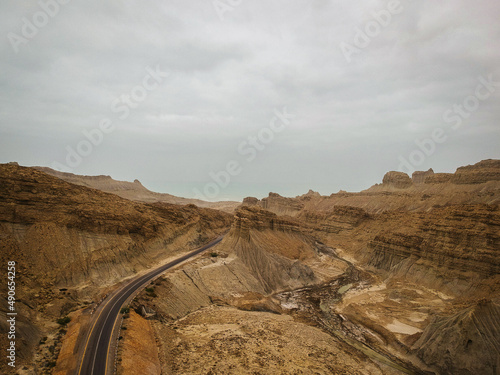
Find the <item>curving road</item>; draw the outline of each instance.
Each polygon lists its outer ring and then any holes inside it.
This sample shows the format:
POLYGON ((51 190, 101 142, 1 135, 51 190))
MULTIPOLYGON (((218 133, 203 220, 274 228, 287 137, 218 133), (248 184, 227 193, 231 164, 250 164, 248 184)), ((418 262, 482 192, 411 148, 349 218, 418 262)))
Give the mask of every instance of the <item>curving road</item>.
MULTIPOLYGON (((111 338, 113 332, 113 328, 122 306, 128 298, 152 279, 174 266, 212 247, 221 241, 223 237, 222 235, 215 240, 206 245, 179 258, 129 282, 111 295, 104 301, 92 326, 86 342, 82 359, 77 372, 78 375, 106 375, 111 338)), ((109 358, 109 360, 114 362, 114 358, 109 358)))

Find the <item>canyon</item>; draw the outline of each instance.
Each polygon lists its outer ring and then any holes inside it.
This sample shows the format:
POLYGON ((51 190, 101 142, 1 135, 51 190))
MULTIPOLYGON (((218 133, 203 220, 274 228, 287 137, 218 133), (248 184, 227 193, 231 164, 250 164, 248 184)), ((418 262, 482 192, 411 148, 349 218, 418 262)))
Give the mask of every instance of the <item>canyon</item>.
MULTIPOLYGON (((413 173, 389 172, 375 185, 358 193, 341 191, 325 197, 313 191, 291 199, 272 192, 264 199, 249 197, 240 202, 199 203, 149 191, 138 182, 118 182, 107 176, 80 176, 10 164, 0 164, 0 230, 2 262, 17 260, 17 295, 20 373, 73 374, 80 339, 92 320, 92 313, 103 297, 127 279, 193 249, 226 232, 224 239, 210 250, 153 280, 124 310, 117 357, 117 374, 133 374, 139 364, 144 374, 471 374, 498 374, 500 368, 500 161, 492 159, 456 169, 456 173, 435 173, 432 169, 413 173), (67 325, 56 322, 65 317, 72 319, 67 325)), ((5 330, 6 300, 2 300, 0 329, 5 330)))

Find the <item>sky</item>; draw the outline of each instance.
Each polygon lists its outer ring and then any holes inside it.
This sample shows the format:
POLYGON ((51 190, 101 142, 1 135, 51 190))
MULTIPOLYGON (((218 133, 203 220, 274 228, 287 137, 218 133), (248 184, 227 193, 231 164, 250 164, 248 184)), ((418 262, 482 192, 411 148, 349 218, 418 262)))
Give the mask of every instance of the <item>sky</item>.
POLYGON ((62 0, 23 1, 5 0, 0 5, 0 163, 15 161, 27 166, 39 165, 83 175, 109 175, 118 180, 140 180, 149 190, 214 201, 267 196, 270 191, 293 197, 311 189, 326 195, 342 190, 360 191, 382 181, 385 172, 396 169, 407 173, 432 168, 436 172, 454 172, 457 167, 500 156, 500 3, 496 0, 377 1, 277 0, 130 1, 62 0))

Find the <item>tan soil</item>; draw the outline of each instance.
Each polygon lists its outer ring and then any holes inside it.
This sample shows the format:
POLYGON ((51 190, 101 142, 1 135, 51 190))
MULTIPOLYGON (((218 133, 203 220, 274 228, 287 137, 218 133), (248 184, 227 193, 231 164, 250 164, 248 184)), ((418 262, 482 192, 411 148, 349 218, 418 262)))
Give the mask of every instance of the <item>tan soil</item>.
POLYGON ((231 307, 211 306, 191 314, 177 322, 166 325, 155 322, 155 328, 162 341, 162 369, 164 374, 330 374, 390 374, 391 370, 382 371, 379 366, 364 356, 352 350, 326 333, 317 328, 295 321, 289 316, 269 313, 241 311, 231 307))
POLYGON ((124 319, 122 327, 126 327, 121 332, 122 339, 120 341, 119 352, 120 361, 117 368, 117 375, 139 374, 144 375, 157 375, 161 374, 160 362, 158 355, 158 350, 154 333, 149 321, 143 318, 132 310, 128 318, 124 319))

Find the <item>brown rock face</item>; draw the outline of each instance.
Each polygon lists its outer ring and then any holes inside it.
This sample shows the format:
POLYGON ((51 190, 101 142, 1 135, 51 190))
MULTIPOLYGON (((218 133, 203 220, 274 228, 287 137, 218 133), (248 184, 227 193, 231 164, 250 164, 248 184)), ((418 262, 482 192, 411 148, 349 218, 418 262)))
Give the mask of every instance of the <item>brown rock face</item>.
POLYGON ((242 204, 244 206, 251 206, 258 205, 259 203, 259 199, 254 197, 245 197, 242 204))
POLYGON ((500 180, 500 160, 496 160, 488 159, 475 164, 463 167, 458 168, 451 180, 452 183, 457 184, 477 184, 484 183, 490 181, 496 181, 500 180))
POLYGON ((260 203, 262 208, 272 211, 281 215, 288 215, 292 216, 304 208, 304 204, 299 200, 295 198, 287 198, 275 193, 269 193, 269 197, 262 199, 260 203))
POLYGON ((98 233, 125 235, 130 234, 136 234, 148 238, 161 234, 162 230, 168 227, 186 223, 190 215, 214 215, 215 223, 226 225, 230 224, 230 216, 216 211, 199 209, 193 205, 184 207, 165 204, 148 205, 129 201, 112 194, 108 194, 97 190, 71 184, 33 169, 11 165, 0 165, 0 220, 9 223, 27 225, 38 223, 49 223, 64 227, 98 233))
POLYGON ((244 206, 235 213, 233 227, 233 229, 236 235, 242 238, 249 238, 251 230, 264 231, 265 229, 286 232, 294 232, 296 233, 300 232, 299 225, 297 222, 285 219, 271 212, 258 207, 252 207, 244 206))
POLYGON ((500 359, 500 306, 490 301, 482 301, 477 304, 467 308, 451 316, 436 317, 434 321, 427 327, 420 338, 413 346, 412 350, 428 364, 438 368, 442 374, 475 374, 494 375, 498 374, 498 366, 500 359))
POLYGON ((262 284, 266 293, 289 288, 292 284, 297 287, 314 283, 317 279, 311 269, 297 260, 306 260, 315 257, 315 250, 313 244, 313 239, 303 232, 301 225, 296 221, 280 217, 273 213, 258 207, 243 207, 236 212, 232 228, 222 243, 222 248, 235 253, 239 259, 256 279, 262 284))
POLYGON ((500 181, 500 160, 488 159, 489 160, 484 160, 473 165, 470 165, 458 168, 454 174, 448 173, 439 173, 425 177, 425 184, 435 184, 450 183, 458 185, 474 185, 486 183, 492 181, 500 181))
MULTIPOLYGON (((341 192, 327 196, 312 192, 290 199, 271 192, 266 199, 247 198, 233 216, 191 205, 147 204, 131 201, 82 186, 76 186, 36 171, 14 165, 0 167, 0 259, 3 263, 15 256, 19 263, 19 319, 29 327, 20 334, 29 345, 19 352, 29 360, 29 347, 35 346, 46 331, 36 331, 31 322, 45 319, 54 326, 55 319, 81 306, 82 297, 90 299, 103 282, 109 285, 143 269, 187 243, 194 246, 231 227, 225 238, 208 252, 159 278, 152 284, 153 294, 143 290, 135 302, 155 309, 158 319, 150 321, 157 335, 162 373, 246 372, 250 366, 267 373, 280 372, 288 362, 288 372, 363 373, 394 373, 478 374, 494 374, 500 367, 499 354, 500 252, 500 181, 496 176, 498 161, 487 161, 459 169, 453 174, 414 173, 411 179, 403 173, 389 172, 382 183, 360 193, 341 192)), ((140 358, 141 332, 147 332, 149 359, 156 354, 151 332, 142 324, 135 330, 128 326, 130 351, 121 358, 140 358)), ((106 176, 96 176, 94 183, 116 185, 106 176)), ((138 181, 122 187, 143 191, 138 181)), ((5 330, 5 314, 0 313, 0 328, 5 330)), ((156 358, 155 365, 149 370, 158 373, 156 358)))
POLYGON ((453 177, 453 174, 449 173, 435 173, 435 174, 425 177, 424 182, 424 183, 429 184, 442 184, 450 182, 453 177))
POLYGON ((473 205, 436 208, 427 213, 415 213, 403 215, 396 213, 385 214, 380 217, 379 225, 384 222, 388 229, 380 231, 368 245, 373 255, 369 263, 375 267, 406 275, 415 280, 421 279, 430 283, 448 278, 451 284, 446 288, 449 293, 458 295, 471 285, 477 277, 488 278, 500 273, 500 211, 498 206, 473 205), (434 270, 432 274, 440 280, 434 280, 425 273, 429 270, 434 270))
POLYGON ((425 182, 426 177, 434 175, 434 172, 432 168, 426 171, 415 171, 412 175, 412 180, 414 184, 421 184, 425 182))
POLYGON ((392 171, 386 173, 383 178, 383 184, 386 185, 392 186, 396 188, 403 189, 410 187, 412 185, 412 181, 409 176, 405 173, 401 172, 392 171))
POLYGON ((321 196, 319 192, 314 191, 310 189, 308 192, 308 193, 301 195, 303 196, 298 197, 299 199, 308 201, 314 198, 320 198, 321 196))
POLYGON ((338 233, 347 230, 351 230, 356 227, 364 221, 369 219, 370 217, 366 211, 358 207, 344 206, 334 206, 332 210, 326 212, 320 211, 313 211, 305 210, 300 213, 297 218, 310 225, 313 230, 328 233, 338 233))

